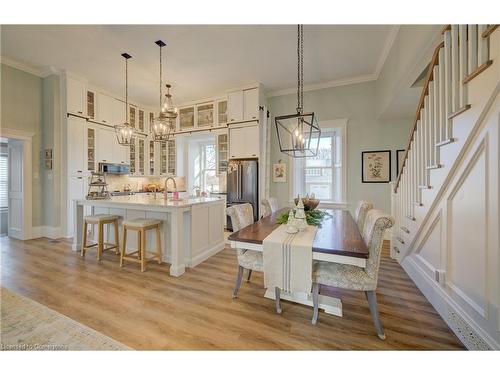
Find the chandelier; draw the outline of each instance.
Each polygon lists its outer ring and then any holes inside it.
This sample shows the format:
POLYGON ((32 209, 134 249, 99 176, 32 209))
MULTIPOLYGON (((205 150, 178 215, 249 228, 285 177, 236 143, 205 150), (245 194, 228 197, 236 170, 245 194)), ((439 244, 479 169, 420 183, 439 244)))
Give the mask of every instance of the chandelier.
POLYGON ((314 112, 304 113, 303 108, 304 103, 303 100, 303 25, 297 25, 297 104, 296 113, 276 117, 275 121, 280 151, 295 158, 308 157, 313 157, 317 155, 321 131, 318 125, 314 112))
POLYGON ((133 126, 129 123, 128 118, 128 60, 132 57, 128 54, 124 52, 121 56, 125 59, 125 105, 125 122, 120 124, 114 125, 115 132, 117 139, 118 143, 125 146, 130 146, 135 135, 135 130, 133 126))
POLYGON ((177 117, 177 109, 174 108, 172 102, 172 96, 170 93, 171 84, 166 84, 167 92, 164 97, 162 90, 163 86, 162 75, 163 66, 162 61, 162 48, 166 45, 163 41, 159 40, 155 42, 160 48, 160 109, 158 117, 155 118, 150 126, 150 132, 152 133, 154 142, 166 143, 172 137, 175 130, 175 121, 177 117))

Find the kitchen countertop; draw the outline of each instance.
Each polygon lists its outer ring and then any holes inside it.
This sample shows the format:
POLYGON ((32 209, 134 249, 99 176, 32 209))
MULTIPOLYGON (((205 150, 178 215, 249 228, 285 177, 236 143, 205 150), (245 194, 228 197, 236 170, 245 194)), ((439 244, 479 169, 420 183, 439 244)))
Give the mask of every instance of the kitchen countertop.
POLYGON ((175 201, 170 199, 165 200, 161 194, 157 194, 156 200, 153 195, 147 195, 139 194, 141 195, 118 196, 114 196, 109 199, 103 200, 91 200, 83 199, 77 200, 79 204, 97 206, 106 206, 115 205, 120 206, 122 205, 139 207, 144 209, 151 208, 186 208, 195 205, 217 202, 222 200, 221 198, 211 197, 189 198, 177 200, 175 201))

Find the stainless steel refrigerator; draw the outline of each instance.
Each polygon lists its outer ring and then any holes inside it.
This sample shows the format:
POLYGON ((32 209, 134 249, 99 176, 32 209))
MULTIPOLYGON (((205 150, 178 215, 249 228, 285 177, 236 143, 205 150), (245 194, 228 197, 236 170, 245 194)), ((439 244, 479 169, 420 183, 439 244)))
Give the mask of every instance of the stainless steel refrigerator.
MULTIPOLYGON (((233 159, 228 162, 227 179, 227 207, 238 204, 249 203, 253 205, 254 221, 258 221, 258 163, 256 159, 233 159)), ((227 229, 232 230, 231 221, 228 215, 227 220, 227 229)))

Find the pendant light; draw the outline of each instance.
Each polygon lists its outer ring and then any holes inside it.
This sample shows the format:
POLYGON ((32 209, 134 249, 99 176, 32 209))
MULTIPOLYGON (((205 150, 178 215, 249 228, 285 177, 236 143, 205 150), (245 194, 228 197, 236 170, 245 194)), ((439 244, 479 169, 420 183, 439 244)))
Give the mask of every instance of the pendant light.
POLYGON ((135 130, 133 126, 129 123, 128 118, 128 60, 132 57, 128 54, 124 52, 121 56, 125 59, 125 99, 126 97, 125 106, 125 122, 115 125, 114 128, 118 143, 125 146, 130 146, 135 135, 135 130))
POLYGON ((280 151, 295 158, 309 157, 313 157, 317 155, 321 131, 318 125, 314 112, 304 113, 303 110, 303 25, 297 25, 297 32, 297 104, 296 113, 287 115, 277 116, 275 121, 280 151))
POLYGON ((172 99, 170 92, 171 84, 166 84, 167 93, 163 96, 162 90, 163 86, 162 75, 163 66, 162 61, 162 48, 166 45, 163 41, 159 40, 155 42, 160 48, 160 108, 158 117, 155 118, 150 126, 150 130, 154 141, 157 142, 164 143, 171 139, 175 130, 175 121, 177 117, 177 109, 173 108, 172 99))

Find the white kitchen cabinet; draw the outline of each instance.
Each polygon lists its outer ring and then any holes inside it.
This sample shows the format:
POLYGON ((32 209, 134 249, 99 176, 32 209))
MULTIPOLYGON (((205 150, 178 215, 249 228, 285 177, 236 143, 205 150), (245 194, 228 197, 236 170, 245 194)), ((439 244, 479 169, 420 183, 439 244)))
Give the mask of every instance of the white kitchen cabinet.
POLYGON ((189 106, 191 107, 187 107, 179 109, 179 129, 180 131, 193 129, 195 125, 195 107, 193 106, 189 106))
POLYGON ((155 143, 153 140, 149 139, 147 142, 148 146, 148 167, 147 174, 151 176, 154 176, 156 172, 157 168, 156 167, 156 157, 155 159, 156 152, 155 143))
POLYGON ((113 126, 119 124, 123 124, 126 120, 126 106, 124 102, 120 100, 114 99, 112 103, 113 109, 113 121, 111 125, 113 126))
POLYGON ((131 105, 129 105, 129 123, 131 126, 135 128, 137 124, 137 109, 135 106, 131 105))
POLYGON ((228 93, 227 112, 227 117, 228 123, 234 123, 258 120, 259 112, 259 92, 258 88, 252 88, 250 89, 240 90, 228 93))
POLYGON ((210 103, 206 103, 197 105, 197 119, 196 126, 199 127, 212 127, 214 123, 214 103, 212 102, 210 103))
POLYGON ((86 124, 86 120, 82 118, 73 116, 69 116, 67 122, 67 146, 68 168, 68 176, 81 176, 85 168, 85 154, 84 145, 86 124))
POLYGON ((108 163, 113 163, 113 143, 117 143, 117 141, 113 130, 104 127, 100 127, 98 131, 98 152, 99 162, 108 163))
POLYGON ((239 122, 243 121, 243 90, 238 90, 240 91, 228 92, 227 114, 227 118, 229 123, 235 122, 239 122))
POLYGON ((126 146, 119 144, 116 138, 114 131, 113 132, 114 140, 112 144, 112 162, 115 163, 124 164, 128 164, 128 154, 129 146, 126 146))
POLYGON ((135 175, 137 174, 136 153, 136 145, 137 143, 135 138, 132 138, 131 143, 129 147, 129 155, 130 173, 131 175, 135 175))
POLYGON ((143 138, 139 138, 138 136, 137 141, 137 164, 138 162, 137 169, 137 175, 144 176, 145 174, 145 146, 146 140, 143 138))
POLYGON ((68 201, 67 220, 67 236, 72 238, 74 229, 74 199, 84 199, 86 195, 86 187, 85 178, 81 176, 69 176, 67 180, 67 186, 68 192, 67 197, 68 201))
POLYGON ((145 133, 145 111, 142 109, 138 109, 137 114, 138 112, 137 127, 139 132, 144 133, 145 133))
POLYGON ((229 144, 228 139, 228 135, 226 131, 216 134, 217 144, 217 174, 225 173, 227 171, 228 161, 228 151, 229 153, 228 144, 229 144))
POLYGON ((86 131, 86 138, 85 143, 86 153, 85 158, 86 156, 86 166, 87 166, 86 170, 89 172, 95 172, 99 169, 96 162, 97 160, 97 127, 88 124, 92 124, 91 122, 87 122, 86 131))
POLYGON ((88 119, 91 120, 95 120, 96 118, 96 94, 94 91, 88 90, 86 92, 86 114, 88 119))
POLYGON ((253 88, 251 89, 243 90, 243 117, 244 121, 257 120, 259 115, 259 94, 257 88, 253 88))
POLYGON ((172 139, 167 142, 167 150, 168 156, 167 160, 168 166, 167 173, 170 175, 176 175, 176 153, 177 155, 176 146, 176 139, 172 139))
POLYGON ((228 116, 227 109, 228 105, 227 100, 223 99, 224 100, 218 100, 217 103, 217 125, 215 126, 225 126, 227 123, 227 114, 228 116))
POLYGON ((253 125, 249 126, 239 127, 229 129, 229 151, 230 149, 229 157, 230 159, 251 158, 257 158, 259 155, 259 129, 258 125, 253 125))
POLYGON ((67 103, 67 112, 80 116, 86 116, 86 109, 85 111, 86 103, 86 88, 85 83, 69 76, 67 76, 66 79, 67 103))
POLYGON ((98 122, 108 125, 113 125, 113 119, 114 101, 115 99, 109 96, 104 94, 98 93, 97 96, 97 107, 98 105, 97 118, 98 122))
POLYGON ((163 176, 167 175, 167 161, 168 157, 167 148, 168 148, 167 143, 159 143, 159 174, 163 176))

